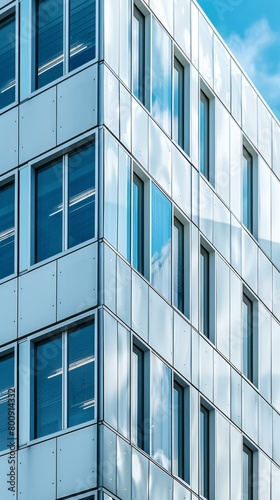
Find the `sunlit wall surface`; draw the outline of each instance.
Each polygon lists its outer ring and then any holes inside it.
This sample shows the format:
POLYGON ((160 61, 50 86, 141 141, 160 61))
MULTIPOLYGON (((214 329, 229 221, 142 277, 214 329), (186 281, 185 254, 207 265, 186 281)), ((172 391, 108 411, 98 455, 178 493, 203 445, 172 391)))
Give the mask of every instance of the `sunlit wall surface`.
POLYGON ((159 500, 279 500, 280 485, 280 224, 280 125, 194 1, 190 0, 36 0, 0 1, 0 478, 0 498, 4 500, 159 500))

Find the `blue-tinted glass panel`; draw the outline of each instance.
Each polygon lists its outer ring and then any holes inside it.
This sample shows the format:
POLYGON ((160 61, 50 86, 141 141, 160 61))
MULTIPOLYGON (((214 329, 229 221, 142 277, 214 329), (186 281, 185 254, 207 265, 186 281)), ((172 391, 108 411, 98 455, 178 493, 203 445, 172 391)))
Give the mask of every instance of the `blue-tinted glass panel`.
POLYGON ((15 16, 12 15, 0 22, 0 109, 10 104, 15 101, 15 52, 15 16))
POLYGON ((174 441, 173 448, 173 473, 177 475, 183 479, 185 479, 184 474, 184 444, 185 440, 184 435, 184 388, 175 382, 173 390, 173 403, 174 407, 173 414, 173 437, 174 441))
POLYGON ((161 191, 152 183, 152 245, 151 268, 151 282, 170 302, 171 298, 171 232, 172 228, 171 213, 171 203, 161 191))
POLYGON ((134 173, 133 180, 133 247, 132 264, 134 268, 138 270, 142 274, 144 274, 144 184, 142 180, 134 173))
POLYGON ((175 58, 174 61, 173 96, 173 131, 172 135, 174 140, 183 148, 184 146, 184 69, 180 62, 175 58))
POLYGON ((36 0, 36 73, 37 75, 36 88, 40 88, 63 75, 63 0, 36 0))
POLYGON ((253 330, 252 326, 253 314, 253 303, 244 293, 243 298, 243 305, 242 303, 243 311, 243 373, 249 380, 253 381, 253 330))
POLYGON ((144 104, 145 98, 145 18, 143 14, 134 5, 134 13, 132 23, 132 90, 134 95, 144 104))
POLYGON ((245 500, 253 500, 253 453, 245 444, 243 447, 243 494, 242 499, 245 500))
POLYGON ((73 426, 95 418, 95 412, 94 371, 95 362, 94 343, 94 324, 90 323, 69 333, 68 338, 68 425, 73 426))
POLYGON ((62 251, 62 215, 63 211, 62 194, 62 160, 59 159, 42 168, 35 171, 35 263, 43 260, 62 251))
POLYGON ((68 247, 70 248, 89 239, 94 237, 95 231, 95 146, 94 143, 79 149, 69 155, 68 168, 68 193, 69 197, 68 202, 68 247))
POLYGON ((35 351, 35 428, 34 437, 37 438, 58 431, 62 429, 62 338, 60 337, 53 340, 47 341, 37 345, 35 351))
POLYGON ((14 252, 15 230, 15 213, 14 206, 15 200, 14 187, 14 183, 10 183, 0 188, 0 279, 13 273, 14 273, 14 252))
POLYGON ((173 301, 175 306, 182 312, 184 312, 184 227, 182 223, 176 218, 174 220, 174 297, 173 301))
POLYGON ((167 133, 171 134, 171 64, 171 40, 161 27, 159 23, 153 17, 152 28, 152 115, 164 129, 167 133))
POLYGON ((252 183, 253 179, 252 164, 252 157, 247 150, 243 147, 243 204, 242 209, 243 207, 242 222, 251 233, 253 230, 253 188, 252 183))
POLYGON ((70 0, 70 21, 69 25, 70 33, 70 71, 95 58, 96 42, 95 44, 96 36, 96 9, 95 0, 70 0))
MULTIPOLYGON (((10 432, 8 428, 8 414, 9 408, 12 411, 16 412, 15 395, 13 391, 8 391, 14 387, 14 359, 13 355, 9 355, 0 359, 0 451, 7 449, 9 444, 13 441, 13 436, 10 432)), ((11 414, 9 421, 10 425, 14 424, 13 414, 11 414)))
POLYGON ((131 237, 130 235, 131 223, 131 181, 130 158, 121 148, 119 151, 119 164, 118 187, 118 251, 130 262, 131 237))
POLYGON ((205 248, 201 246, 200 253, 200 331, 209 338, 209 295, 210 291, 209 286, 209 253, 205 248))
POLYGON ((209 100, 207 96, 201 90, 200 95, 200 172, 209 180, 209 100))
POLYGON ((209 498, 209 411, 203 406, 201 406, 200 413, 200 494, 207 499, 209 498))
POLYGON ((131 390, 132 388, 131 397, 132 427, 132 441, 139 447, 144 450, 144 381, 144 353, 138 347, 134 345, 133 347, 132 360, 132 371, 131 390))

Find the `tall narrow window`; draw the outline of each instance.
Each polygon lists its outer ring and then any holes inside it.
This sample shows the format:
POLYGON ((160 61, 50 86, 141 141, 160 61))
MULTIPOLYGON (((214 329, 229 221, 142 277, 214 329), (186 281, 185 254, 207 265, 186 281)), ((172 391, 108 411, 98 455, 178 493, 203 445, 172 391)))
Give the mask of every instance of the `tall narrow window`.
POLYGON ((209 483, 210 476, 209 472, 210 456, 209 458, 210 447, 209 424, 209 410, 202 405, 201 404, 200 413, 200 494, 207 499, 209 498, 209 490, 210 492, 209 483))
POLYGON ((251 381, 253 381, 253 304, 251 300, 243 293, 243 374, 251 381))
POLYGON ((135 5, 134 7, 134 11, 132 27, 132 72, 133 94, 145 105, 145 17, 135 5))
MULTIPOLYGON (((9 354, 0 358, 0 451, 7 449, 10 443, 11 443, 12 435, 9 430, 8 422, 9 410, 16 409, 15 403, 14 382, 14 358, 13 354, 9 354)), ((9 418, 9 422, 14 424, 13 417, 9 418)))
POLYGON ((243 445, 243 492, 242 499, 245 500, 253 500, 253 451, 245 445, 243 445))
POLYGON ((200 94, 200 171, 209 181, 209 163, 210 159, 209 150, 209 100, 205 93, 201 89, 200 94))
POLYGON ((182 312, 184 312, 184 226, 175 216, 174 221, 174 278, 174 305, 182 312))
POLYGON ((137 270, 143 275, 144 273, 144 184, 142 180, 135 174, 133 176, 133 244, 132 263, 133 267, 137 270))
POLYGON ((173 408, 174 406, 173 416, 173 471, 175 475, 177 475, 183 479, 185 479, 185 473, 184 475, 185 465, 185 451, 184 447, 185 441, 184 410, 184 388, 176 382, 174 382, 173 393, 173 408))
POLYGON ((245 147, 243 150, 243 199, 242 222, 252 234, 253 231, 253 161, 252 157, 245 147))
POLYGON ((173 139, 184 149, 184 69, 183 65, 182 65, 175 56, 174 60, 173 87, 173 139))
POLYGON ((15 54, 16 54, 15 47, 16 34, 15 31, 15 15, 12 14, 0 22, 0 98, 0 109, 14 102, 16 98, 15 74, 16 69, 15 54))
POLYGON ((70 71, 78 67, 95 58, 95 39, 96 33, 95 10, 96 12, 95 0, 70 0, 69 4, 70 8, 69 36, 70 40, 70 54, 69 69, 70 71))
POLYGON ((210 301, 209 292, 210 294, 209 279, 209 253, 202 245, 200 248, 200 329, 208 338, 209 336, 210 330, 209 326, 210 322, 210 309, 209 305, 210 301))
POLYGON ((147 359, 148 353, 144 353, 138 346, 133 345, 132 362, 131 400, 132 410, 132 441, 139 447, 148 453, 149 453, 149 441, 150 437, 148 420, 149 414, 149 378, 148 374, 149 368, 147 364, 147 359))
POLYGON ((0 279, 14 273, 14 262, 15 240, 15 200, 14 183, 10 182, 0 188, 0 279))

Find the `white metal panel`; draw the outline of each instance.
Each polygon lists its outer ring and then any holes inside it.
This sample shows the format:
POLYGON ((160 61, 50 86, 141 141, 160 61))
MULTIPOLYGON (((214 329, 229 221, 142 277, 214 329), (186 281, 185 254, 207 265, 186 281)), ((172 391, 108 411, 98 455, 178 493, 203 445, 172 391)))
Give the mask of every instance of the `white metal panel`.
POLYGON ((97 125, 97 64, 78 73, 58 84, 57 89, 57 142, 61 143, 97 125))
POLYGON ((199 222, 199 226, 202 233, 212 242, 213 240, 213 231, 214 209, 214 197, 213 192, 206 181, 201 177, 200 180, 200 188, 199 207, 200 213, 199 222))
POLYGON ((103 249, 103 268, 104 278, 101 291, 102 293, 103 299, 102 299, 105 305, 114 312, 116 312, 116 283, 117 285, 116 278, 116 254, 111 248, 104 244, 103 249))
POLYGON ((280 414, 280 365, 279 361, 280 345, 280 326, 273 317, 272 320, 272 377, 272 404, 280 414))
POLYGON ((225 262, 217 254, 216 263, 216 344, 218 349, 229 359, 229 336, 230 326, 229 322, 230 318, 230 285, 229 281, 230 275, 229 268, 225 262))
POLYGON ((218 194, 220 195, 227 205, 229 205, 229 196, 230 192, 229 177, 230 172, 229 170, 230 158, 229 131, 230 117, 229 113, 217 98, 215 101, 215 187, 218 194))
POLYGON ((191 261, 190 265, 191 273, 191 283, 190 281, 191 296, 190 298, 191 302, 190 306, 192 322, 193 327, 198 329, 199 309, 199 254, 200 250, 199 245, 199 233, 196 226, 193 224, 191 224, 191 261))
POLYGON ((18 164, 18 107, 17 107, 10 110, 5 113, 0 115, 0 149, 1 153, 0 158, 0 174, 2 174, 17 166, 18 164))
POLYGON ((227 208, 217 196, 214 196, 214 244, 216 247, 227 261, 230 262, 230 239, 231 233, 230 216, 230 212, 227 208))
POLYGON ((214 35, 214 89, 217 94, 226 107, 230 110, 230 60, 230 56, 223 44, 220 41, 216 35, 214 35))
POLYGON ((279 179, 280 177, 280 127, 273 118, 272 120, 272 147, 273 151, 272 162, 273 170, 278 177, 279 179))
POLYGON ((151 287, 149 290, 149 341, 152 347, 169 362, 173 363, 173 310, 151 287))
POLYGON ((121 13, 120 18, 120 48, 119 71, 119 75, 122 81, 130 88, 131 55, 131 42, 130 44, 131 36, 131 2, 128 0, 120 0, 119 12, 121 13))
POLYGON ((242 276, 243 278, 253 290, 257 293, 257 254, 258 248, 255 242, 248 234, 243 228, 242 230, 242 276))
POLYGON ((193 65, 197 68, 198 68, 198 49, 199 45, 198 43, 199 35, 198 30, 199 32, 199 12, 197 6, 193 3, 195 2, 191 2, 191 57, 193 65))
POLYGON ((116 291, 117 303, 117 313, 118 317, 124 321, 128 326, 131 326, 131 281, 132 279, 131 274, 131 270, 130 266, 123 261, 120 257, 117 257, 117 287, 116 291))
POLYGON ((242 380, 240 375, 232 368, 231 369, 231 418, 234 423, 239 427, 241 428, 241 390, 242 380))
POLYGON ((271 498, 271 462, 268 457, 263 454, 264 453, 259 452, 258 455, 258 489, 258 500, 267 500, 271 498))
POLYGON ((191 500, 191 492, 185 487, 181 484, 178 482, 174 480, 173 487, 173 500, 191 500))
POLYGON ((242 95, 241 72, 239 68, 231 57, 231 111, 233 116, 239 125, 241 126, 241 111, 242 95))
POLYGON ((120 0, 104 0, 103 4, 104 14, 104 59, 114 71, 117 75, 119 72, 119 64, 120 42, 120 0))
POLYGON ((224 500, 230 498, 229 490, 230 491, 229 485, 230 473, 230 460, 229 453, 230 449, 229 428, 229 424, 227 420, 221 415, 217 412, 215 416, 215 421, 216 429, 215 433, 216 445, 216 461, 215 465, 216 483, 215 500, 224 500))
POLYGON ((148 303, 149 305, 148 296, 148 285, 136 272, 132 271, 132 329, 142 337, 146 341, 148 341, 148 303))
POLYGON ((258 377, 259 381, 258 383, 258 387, 262 395, 264 395, 268 401, 271 401, 271 355, 272 357, 271 348, 272 343, 271 338, 271 315, 262 304, 263 303, 259 302, 258 307, 258 377))
POLYGON ((259 415, 258 394, 250 384, 246 380, 242 379, 242 428, 245 433, 256 443, 258 443, 259 427, 259 415))
POLYGON ((205 79, 210 86, 213 87, 213 31, 208 22, 204 17, 200 11, 199 13, 199 70, 201 74, 205 79))
POLYGON ((22 163, 56 146, 56 88, 53 87, 35 96, 21 104, 19 110, 19 161, 22 163))
POLYGON ((5 455, 0 457, 0 476, 2 480, 0 482, 0 498, 4 500, 5 499, 9 500, 10 499, 17 498, 17 472, 16 472, 18 468, 17 463, 17 454, 15 457, 15 462, 8 462, 13 459, 13 455, 11 459, 9 455, 5 455))
POLYGON ((212 347, 207 341, 200 337, 200 374, 199 378, 200 390, 207 398, 213 401, 213 382, 214 352, 212 347))
POLYGON ((192 209, 192 215, 191 213, 193 223, 197 226, 199 225, 199 183, 200 175, 198 171, 193 167, 191 171, 191 175, 192 197, 192 206, 191 211, 192 209))
POLYGON ((273 451, 272 456, 274 461, 279 465, 280 465, 280 449, 279 445, 280 439, 280 416, 277 412, 273 410, 273 451))
POLYGON ((279 496, 280 486, 280 468, 276 466, 276 465, 272 463, 271 466, 271 500, 278 500, 279 496))
POLYGON ((272 235, 271 226, 271 170, 260 156, 258 159, 258 187, 259 185, 258 194, 258 239, 260 246, 269 257, 271 256, 271 233, 272 235))
POLYGON ((270 456, 272 456, 272 408, 264 399, 260 397, 259 400, 259 446, 270 456))
POLYGON ((271 177, 272 189, 272 207, 271 211, 272 219, 272 243, 271 241, 272 249, 272 260, 275 265, 280 269, 280 238, 279 223, 279 219, 278 215, 280 212, 280 184, 278 179, 274 176, 271 177))
POLYGON ((152 175, 163 189, 171 196, 171 145, 170 141, 158 126, 154 122, 151 118, 150 121, 149 132, 150 136, 149 145, 150 143, 149 153, 149 167, 151 175, 152 175))
POLYGON ((40 443, 36 445, 24 448, 18 451, 18 497, 23 500, 29 500, 32 498, 40 498, 40 500, 49 500, 56 497, 56 440, 52 439, 40 443))
POLYGON ((217 407, 226 415, 230 418, 230 365, 224 359, 224 358, 215 351, 214 354, 214 402, 217 407))
POLYGON ((131 351, 130 343, 131 337, 130 332, 123 327, 119 322, 118 325, 117 352, 118 357, 117 362, 117 370, 118 406, 118 431, 127 438, 129 439, 130 433, 130 349, 131 351))
POLYGON ((183 375, 187 380, 191 381, 191 341, 192 337, 191 332, 191 327, 189 323, 181 317, 178 313, 174 312, 174 365, 175 369, 183 375))
POLYGON ((272 287, 273 267, 270 260, 265 256, 260 249, 258 252, 258 281, 259 297, 270 310, 272 310, 272 287))
POLYGON ((120 84, 120 140, 128 150, 131 150, 131 123, 132 105, 132 101, 131 96, 124 86, 120 84))
POLYGON ((117 438, 117 485, 117 495, 123 500, 131 500, 131 490, 132 486, 131 482, 132 472, 132 450, 131 446, 118 436, 117 438))
POLYGON ((273 269, 273 312, 275 316, 279 319, 280 319, 280 273, 274 266, 273 269))
POLYGON ((102 480, 103 486, 107 489, 114 494, 116 494, 117 474, 116 465, 117 447, 117 435, 105 426, 102 426, 100 432, 100 444, 99 444, 101 452, 102 459, 99 463, 99 468, 102 480))
POLYGON ((244 75, 242 73, 242 127, 249 138, 256 147, 257 145, 257 96, 256 92, 244 75))
POLYGON ((149 462, 148 459, 132 447, 132 498, 135 500, 148 500, 148 466, 149 462))
POLYGON ((242 367, 242 292, 242 283, 239 278, 235 273, 231 272, 230 275, 230 359, 233 364, 241 371, 242 367))
POLYGON ((104 123, 117 138, 119 138, 119 132, 120 106, 119 101, 120 97, 119 88, 119 82, 115 75, 113 74, 107 66, 103 65, 102 67, 104 74, 104 123))
POLYGON ((268 164, 271 165, 272 155, 272 119, 271 114, 261 101, 258 96, 258 148, 260 152, 268 164))
POLYGON ((154 463, 150 462, 150 470, 149 493, 149 498, 151 499, 172 500, 172 496, 173 485, 171 476, 170 476, 157 466, 154 463))
POLYGON ((117 142, 112 138, 110 134, 106 132, 104 136, 105 141, 104 142, 104 237, 117 249, 117 226, 118 204, 118 181, 119 159, 119 147, 117 142))
POLYGON ((242 132, 240 128, 232 118, 230 118, 230 173, 229 177, 230 183, 230 206, 236 217, 241 221, 241 212, 242 180, 242 151, 243 143, 242 132))
POLYGON ((233 500, 242 499, 242 460, 241 460, 243 449, 243 442, 242 435, 234 426, 230 425, 230 460, 231 468, 230 466, 231 486, 231 499, 233 500))
POLYGON ((17 279, 14 279, 7 282, 1 284, 0 289, 0 346, 8 342, 16 339, 17 335, 17 296, 18 290, 17 283, 17 279))
POLYGON ((169 32, 169 33, 173 34, 173 2, 169 0, 161 0, 160 2, 157 0, 150 0, 150 4, 151 8, 164 26, 169 32))
POLYGON ((233 215, 231 213, 231 264, 239 274, 241 274, 242 254, 242 247, 241 243, 242 229, 241 225, 233 215))
POLYGON ((148 116, 146 112, 137 102, 133 97, 132 102, 132 153, 143 166, 148 170, 148 116))
POLYGON ((175 39, 182 49, 187 55, 190 59, 190 22, 191 18, 190 11, 190 4, 191 4, 190 0, 174 0, 174 37, 175 39))
POLYGON ((189 217, 191 217, 192 197, 192 189, 191 178, 192 168, 190 164, 183 154, 172 144, 172 197, 175 202, 189 217))
MULTIPOLYGON (((190 142, 191 143, 190 154, 192 163, 197 170, 199 167, 199 140, 198 142, 199 133, 199 75, 197 70, 191 65, 190 68, 190 135, 191 133, 190 142)), ((193 3, 191 3, 191 4, 193 8, 193 3)))
POLYGON ((110 424, 113 427, 117 429, 117 419, 118 415, 117 406, 117 398, 118 394, 117 389, 117 380, 118 362, 117 357, 118 351, 117 322, 113 317, 106 312, 104 312, 104 365, 104 377, 103 381, 104 385, 103 389, 104 399, 104 420, 110 424))
POLYGON ((42 328, 56 322, 56 261, 35 269, 19 277, 19 314, 18 318, 19 332, 20 336, 42 328))
POLYGON ((57 297, 57 316, 59 320, 71 315, 81 312, 97 305, 97 244, 95 243, 80 249, 63 257, 58 260, 57 297))
POLYGON ((199 365, 200 353, 199 346, 200 336, 196 330, 192 329, 192 356, 191 379, 194 386, 198 388, 199 386, 199 365))
POLYGON ((97 425, 93 425, 66 434, 57 438, 57 496, 60 497, 68 495, 92 488, 97 487, 97 425))

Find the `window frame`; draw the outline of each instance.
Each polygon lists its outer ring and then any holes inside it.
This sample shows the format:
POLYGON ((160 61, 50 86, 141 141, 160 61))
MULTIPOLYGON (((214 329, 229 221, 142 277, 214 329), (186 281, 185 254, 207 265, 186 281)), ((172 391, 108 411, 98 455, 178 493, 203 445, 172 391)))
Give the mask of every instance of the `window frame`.
POLYGON ((150 65, 151 57, 150 50, 151 52, 151 16, 149 10, 145 6, 140 0, 135 0, 132 4, 132 18, 131 41, 131 84, 132 94, 149 112, 151 99, 150 95, 151 79, 150 65), (134 83, 133 72, 134 62, 134 39, 133 41, 134 33, 134 18, 138 19, 135 15, 135 10, 138 15, 143 16, 142 20, 144 23, 142 34, 143 39, 141 44, 143 53, 142 58, 143 71, 139 71, 139 73, 142 73, 142 81, 143 87, 141 96, 134 94, 134 83))
POLYGON ((19 39, 19 18, 17 4, 15 1, 10 5, 6 6, 1 10, 0 17, 0 24, 10 17, 10 16, 14 15, 15 29, 15 87, 15 98, 12 102, 7 105, 0 108, 0 114, 3 113, 12 107, 18 104, 19 82, 19 43, 17 42, 19 39))
POLYGON ((199 491, 200 495, 203 499, 210 500, 215 498, 215 412, 214 408, 210 406, 208 402, 201 398, 200 400, 199 413, 199 491), (206 448, 207 456, 205 457, 202 456, 202 440, 201 417, 201 413, 207 415, 207 444, 206 448), (208 461, 206 465, 207 474, 207 478, 202 477, 202 470, 205 470, 205 462, 202 467, 202 459, 205 458, 204 462, 208 461), (205 478, 206 480, 206 492, 204 490, 204 486, 205 478), (206 497, 204 493, 208 494, 206 497))
MULTIPOLYGON (((16 445, 16 450, 18 446, 17 438, 18 434, 19 421, 18 423, 18 382, 17 375, 18 359, 18 355, 17 344, 14 342, 6 346, 0 348, 0 362, 1 364, 1 359, 5 358, 11 355, 13 356, 14 368, 13 372, 14 374, 14 393, 15 403, 14 407, 15 425, 15 429, 14 433, 16 445)), ((10 448, 7 447, 0 451, 0 456, 10 452, 10 448)))
POLYGON ((189 63, 174 44, 173 53, 172 80, 172 132, 171 136, 174 143, 178 146, 190 157, 190 67, 189 63), (182 86, 181 90, 182 110, 181 124, 182 128, 182 135, 181 140, 177 140, 174 135, 174 115, 175 105, 174 101, 175 95, 175 77, 176 65, 179 65, 182 72, 182 86))
POLYGON ((215 188, 215 99, 214 95, 203 81, 201 79, 199 90, 199 159, 199 171, 208 182, 215 188), (201 103, 206 101, 207 105, 207 123, 204 128, 206 127, 206 141, 203 141, 204 146, 206 146, 207 151, 206 158, 207 166, 202 168, 201 159, 201 152, 202 136, 201 132, 202 128, 201 111, 201 103))
POLYGON ((258 238, 258 157, 256 152, 246 138, 243 138, 242 159, 241 190, 241 221, 244 228, 256 239, 258 238), (249 199, 250 197, 249 206, 249 212, 251 212, 251 219, 247 225, 244 220, 244 160, 249 161, 249 166, 250 174, 248 175, 249 179, 249 199))
POLYGON ((7 275, 0 279, 0 283, 1 283, 8 279, 17 275, 18 267, 18 236, 19 232, 18 209, 18 190, 19 192, 18 185, 18 171, 14 171, 16 172, 6 174, 2 176, 0 183, 0 190, 11 183, 13 183, 14 187, 14 261, 13 259, 14 264, 14 268, 13 273, 7 275))
POLYGON ((242 299, 242 373, 244 377, 252 383, 256 387, 258 387, 258 302, 250 290, 243 286, 242 299), (250 314, 250 333, 251 339, 249 339, 249 345, 244 346, 245 337, 244 339, 244 297, 251 310, 249 314, 250 314), (244 357, 249 346, 250 350, 249 372, 245 371, 244 361, 245 361, 244 357))
POLYGON ((190 288, 191 290, 190 281, 190 224, 188 220, 175 208, 172 202, 173 212, 172 237, 172 303, 183 315, 190 319, 190 288), (180 224, 183 232, 182 245, 183 274, 182 279, 182 292, 183 296, 182 307, 177 304, 175 298, 176 294, 175 287, 175 270, 176 258, 175 229, 177 222, 180 224))
MULTIPOLYGON (((172 474, 189 484, 190 484, 190 388, 177 374, 173 372, 172 399, 172 474), (174 393, 176 389, 177 386, 181 392, 182 399, 181 418, 181 425, 183 433, 183 437, 181 443, 181 449, 182 463, 181 470, 179 470, 179 465, 177 472, 175 469, 175 401, 174 393)), ((179 449, 178 454, 179 456, 179 449)))
POLYGON ((215 252, 213 248, 202 238, 200 238, 199 253, 199 331, 208 339, 215 345, 215 320, 216 288, 215 269, 216 265, 215 260, 215 252), (207 283, 207 288, 205 296, 206 296, 208 305, 207 310, 207 319, 204 313, 204 310, 202 300, 202 279, 204 278, 203 274, 202 265, 202 250, 208 258, 207 283), (206 331, 203 325, 206 323, 207 324, 206 331))
MULTIPOLYGON (((147 424, 145 428, 145 421, 150 423, 150 350, 139 341, 137 337, 133 337, 131 351, 131 384, 130 388, 131 394, 130 401, 131 399, 131 440, 133 444, 141 449, 149 455, 151 450, 150 433, 150 429, 147 431, 147 424), (139 393, 139 388, 137 383, 136 401, 137 399, 137 409, 139 399, 141 399, 142 415, 141 429, 143 432, 143 436, 140 443, 139 443, 137 434, 136 440, 134 435, 135 431, 135 423, 138 428, 138 415, 137 418, 137 424, 134 420, 133 413, 133 403, 134 399, 133 388, 134 381, 133 370, 135 370, 133 354, 137 356, 141 355, 141 371, 142 377, 143 393, 139 393)), ((136 368, 140 368, 138 364, 136 368)), ((138 379, 138 373, 137 375, 137 381, 138 379)))
POLYGON ((247 478, 249 484, 250 475, 251 477, 251 485, 248 500, 255 500, 257 497, 258 485, 258 481, 255 480, 258 478, 258 449, 249 442, 247 438, 243 437, 242 456, 242 496, 244 492, 244 454, 246 454, 251 462, 250 467, 250 473, 247 478))

